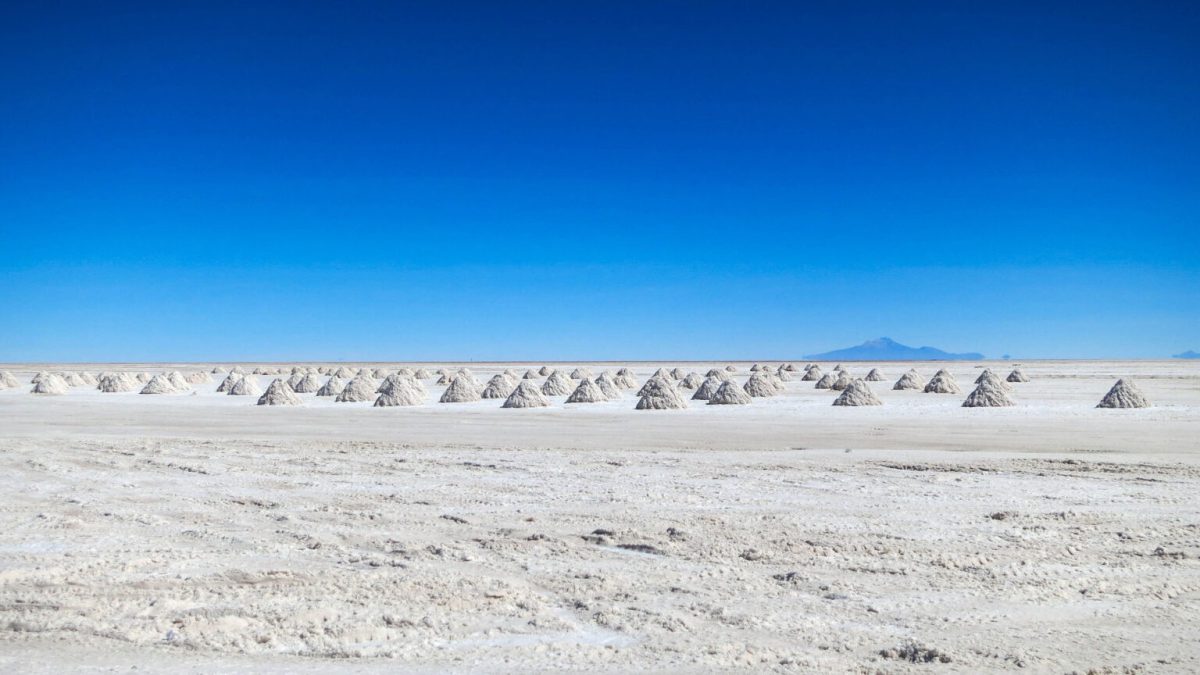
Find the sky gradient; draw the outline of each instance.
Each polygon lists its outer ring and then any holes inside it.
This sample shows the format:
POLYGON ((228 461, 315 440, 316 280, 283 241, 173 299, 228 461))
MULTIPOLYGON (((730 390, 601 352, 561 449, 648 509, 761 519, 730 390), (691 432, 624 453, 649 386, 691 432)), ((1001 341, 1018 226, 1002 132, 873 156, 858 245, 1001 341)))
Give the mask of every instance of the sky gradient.
POLYGON ((97 3, 5 2, 0 7, 0 315, 6 319, 0 361, 794 358, 886 335, 906 344, 1025 358, 1162 358, 1200 345, 1200 11, 1187 3, 726 3, 97 3))

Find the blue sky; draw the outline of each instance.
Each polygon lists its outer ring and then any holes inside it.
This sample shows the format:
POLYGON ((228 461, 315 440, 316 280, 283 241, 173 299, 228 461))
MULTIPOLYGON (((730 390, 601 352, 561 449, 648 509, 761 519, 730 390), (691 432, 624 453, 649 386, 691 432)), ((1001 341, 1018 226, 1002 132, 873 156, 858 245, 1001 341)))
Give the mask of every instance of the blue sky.
POLYGON ((886 335, 908 344, 1022 357, 1162 357, 1200 345, 1200 13, 1187 3, 649 3, 4 3, 0 10, 0 309, 6 323, 0 360, 788 358, 886 335))

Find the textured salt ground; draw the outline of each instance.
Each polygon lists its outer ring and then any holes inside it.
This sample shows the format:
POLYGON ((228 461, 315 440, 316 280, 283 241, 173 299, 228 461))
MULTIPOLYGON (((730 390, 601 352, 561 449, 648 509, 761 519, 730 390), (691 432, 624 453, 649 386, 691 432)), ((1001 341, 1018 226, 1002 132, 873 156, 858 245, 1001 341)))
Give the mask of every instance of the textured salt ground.
POLYGON ((763 668, 787 670, 1073 670, 1138 668, 1176 672, 1200 670, 1194 631, 1200 606, 1200 467, 1177 462, 878 451, 564 451, 332 442, 130 439, 122 443, 2 441, 0 454, 0 665, 7 671, 57 671, 93 652, 115 665, 276 670, 345 667, 345 657, 387 657, 387 667, 588 670, 763 668), (917 664, 880 654, 908 646, 907 655, 944 654, 950 663, 917 664))

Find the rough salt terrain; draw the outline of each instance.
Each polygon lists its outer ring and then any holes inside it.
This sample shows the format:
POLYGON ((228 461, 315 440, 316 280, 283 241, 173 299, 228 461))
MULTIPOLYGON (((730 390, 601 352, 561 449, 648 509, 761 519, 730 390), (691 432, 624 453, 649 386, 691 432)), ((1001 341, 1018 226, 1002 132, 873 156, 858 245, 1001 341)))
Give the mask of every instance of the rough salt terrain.
MULTIPOLYGON (((214 394, 217 380, 180 395, 104 394, 80 387, 61 397, 32 396, 25 385, 0 397, 0 672, 57 672, 79 669, 281 672, 478 670, 701 671, 741 669, 810 672, 1197 672, 1200 664, 1200 365, 1180 362, 1032 362, 1023 365, 1032 382, 1015 385, 1013 409, 959 408, 980 367, 1006 364, 953 364, 963 396, 890 391, 891 383, 912 365, 928 378, 939 364, 884 364, 887 381, 872 384, 883 407, 833 408, 836 393, 789 381, 784 395, 743 406, 693 406, 681 411, 634 411, 632 394, 617 402, 525 410, 501 410, 499 400, 438 405, 441 388, 427 381, 431 401, 422 407, 380 409, 301 396, 299 408, 258 408, 247 398, 214 394), (1134 378, 1155 407, 1141 410, 1098 410, 1093 407, 1118 376, 1134 378)), ((186 364, 129 365, 130 370, 198 369, 186 364)), ((503 366, 470 365, 482 381, 503 366)), ((31 366, 2 366, 28 382, 31 366)), ((661 364, 640 364, 639 382, 661 364)), ((677 364, 702 373, 713 364, 677 364)), ((861 376, 869 364, 845 364, 861 376)))

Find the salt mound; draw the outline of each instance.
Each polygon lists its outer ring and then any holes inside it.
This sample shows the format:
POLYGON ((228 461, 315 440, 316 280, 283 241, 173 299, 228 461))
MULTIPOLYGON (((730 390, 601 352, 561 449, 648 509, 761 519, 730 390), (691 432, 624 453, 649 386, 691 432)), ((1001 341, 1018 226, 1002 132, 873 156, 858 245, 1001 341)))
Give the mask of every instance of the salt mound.
POLYGON ((43 395, 62 395, 68 393, 69 387, 64 379, 56 374, 47 373, 38 378, 31 389, 31 393, 43 395))
POLYGON ((923 379, 915 369, 910 369, 899 378, 893 387, 893 390, 919 390, 925 388, 925 383, 923 379))
POLYGON ((135 377, 139 383, 146 383, 150 381, 154 376, 147 372, 140 372, 135 377))
POLYGON ((709 400, 726 381, 722 378, 717 376, 709 376, 700 385, 692 396, 692 400, 709 400))
POLYGON ((259 396, 262 392, 256 377, 251 375, 240 377, 229 389, 226 395, 249 396, 259 396))
POLYGON ((236 366, 230 370, 230 373, 242 376, 246 374, 244 369, 240 366, 236 366))
POLYGON ((141 394, 168 394, 177 392, 178 390, 167 376, 159 374, 152 377, 139 392, 141 394))
POLYGON ((481 394, 481 398, 486 399, 507 399, 513 392, 516 386, 502 373, 492 377, 481 394))
MULTIPOLYGON (((388 380, 393 383, 375 400, 374 407, 392 407, 421 405, 425 402, 426 392, 419 385, 414 378, 403 378, 399 380, 392 380, 388 380)), ((385 382, 385 387, 389 383, 385 382)))
POLYGON ((824 375, 816 382, 815 387, 817 389, 829 389, 837 380, 840 373, 834 371, 824 375))
POLYGON ((751 403, 751 395, 746 392, 743 388, 738 386, 735 381, 729 380, 721 383, 713 394, 708 399, 708 405, 743 405, 751 403))
POLYGON ((924 393, 950 394, 962 393, 952 375, 944 371, 939 371, 924 387, 924 393))
POLYGON ((461 368, 456 372, 459 375, 465 376, 475 389, 481 389, 481 384, 472 371, 466 368, 461 368))
POLYGON ((253 375, 270 375, 273 373, 269 369, 260 366, 253 370, 253 375))
POLYGON ((995 376, 993 372, 990 368, 984 368, 983 370, 974 382, 977 385, 981 383, 990 376, 995 376))
POLYGON ((686 377, 687 373, 678 367, 674 367, 670 372, 671 377, 676 380, 681 380, 686 377))
POLYGON ((612 376, 606 370, 596 378, 595 383, 603 393, 607 399, 617 399, 621 397, 620 389, 616 384, 612 376))
POLYGON ((115 393, 132 391, 137 388, 138 384, 134 378, 127 373, 109 373, 103 375, 100 379, 97 385, 98 390, 105 393, 115 393))
POLYGON ((776 370, 774 376, 782 382, 792 381, 792 376, 790 372, 781 366, 776 370))
POLYGON ((340 366, 334 373, 334 375, 340 378, 345 379, 356 377, 356 373, 347 367, 345 366, 340 366))
POLYGON ((89 372, 81 372, 77 374, 82 381, 83 381, 84 385, 90 386, 94 386, 98 384, 98 379, 89 372))
POLYGON ((257 401, 257 405, 300 405, 301 401, 290 386, 281 379, 277 378, 271 382, 266 391, 257 401))
POLYGON ((674 389, 674 385, 670 381, 669 377, 662 375, 656 375, 651 376, 636 393, 637 396, 643 396, 646 392, 651 383, 657 380, 666 383, 674 389))
POLYGON ((656 377, 660 378, 667 379, 671 377, 670 373, 665 369, 660 366, 651 376, 652 378, 656 377))
POLYGON ((548 376, 552 371, 548 366, 544 365, 538 370, 539 375, 543 377, 548 376))
POLYGON ((1006 382, 993 372, 988 370, 980 376, 976 383, 978 384, 988 383, 995 388, 1008 392, 1012 392, 1012 385, 1006 382))
POLYGON ((864 379, 869 382, 885 381, 884 375, 876 368, 872 368, 864 379))
POLYGON ((218 386, 215 391, 218 393, 227 393, 243 376, 236 373, 230 372, 218 386))
POLYGON ((842 364, 837 364, 833 369, 834 372, 842 371, 846 370, 845 369, 842 364))
POLYGON ((844 371, 839 372, 837 380, 830 385, 829 389, 836 391, 843 391, 849 386, 852 380, 848 372, 844 371))
POLYGON ((882 405, 882 401, 876 396, 864 379, 855 379, 846 386, 839 397, 833 403, 834 406, 871 406, 882 405))
POLYGON ((342 391, 335 399, 335 402, 361 402, 370 401, 375 398, 375 391, 378 386, 375 380, 367 374, 360 374, 351 379, 342 391))
MULTIPOLYGON (((523 408, 548 407, 550 404, 549 400, 538 389, 535 384, 527 380, 523 380, 518 384, 516 388, 500 407, 505 408, 523 408)), ((585 377, 584 381, 588 381, 585 377)))
POLYGON ((65 372, 60 375, 69 387, 76 387, 83 386, 87 383, 76 373, 72 372, 65 372))
POLYGON ((692 372, 683 377, 679 384, 680 387, 688 389, 695 389, 703 383, 704 379, 698 373, 692 372))
POLYGON ((720 377, 722 378, 727 375, 726 371, 717 368, 709 369, 705 375, 706 378, 715 377, 720 377))
POLYGON ((440 398, 440 403, 448 403, 471 402, 481 400, 480 394, 469 375, 463 374, 458 374, 451 382, 440 398))
POLYGON ((984 380, 970 393, 961 407, 1005 407, 1015 405, 1009 397, 1007 391, 990 380, 984 380))
POLYGON ((19 382, 11 372, 7 371, 0 372, 0 388, 13 388, 19 386, 19 382))
POLYGON ((632 389, 638 387, 637 382, 632 373, 629 369, 623 367, 617 371, 616 375, 613 379, 615 384, 622 389, 632 389))
POLYGON ((318 377, 311 373, 308 373, 292 388, 295 393, 314 393, 318 391, 322 385, 318 377))
POLYGON ((777 383, 763 371, 758 371, 751 375, 743 387, 746 393, 753 397, 772 397, 778 394, 783 385, 777 383))
POLYGON ((289 378, 286 380, 286 384, 295 391, 295 387, 305 378, 305 374, 296 372, 291 374, 289 378))
POLYGON ((530 369, 523 374, 522 379, 528 380, 537 379, 539 376, 534 370, 530 369))
POLYGON ((417 379, 428 379, 433 376, 427 369, 421 368, 414 373, 414 377, 417 379))
POLYGON ((730 364, 730 365, 725 366, 725 370, 730 373, 736 373, 737 369, 734 365, 730 364))
POLYGON ((756 363, 751 366, 750 371, 752 373, 756 373, 762 370, 762 366, 760 364, 756 363))
POLYGON ((584 378, 572 393, 566 398, 566 403, 589 403, 602 402, 607 400, 607 398, 602 390, 588 378, 584 378))
POLYGON ((222 368, 218 366, 214 366, 210 371, 211 374, 223 374, 226 372, 222 368))
POLYGON ((209 374, 201 371, 190 372, 186 377, 186 381, 190 384, 199 384, 211 382, 211 378, 209 374))
POLYGON ((1029 378, 1024 374, 1021 368, 1017 367, 1006 377, 1007 381, 1011 383, 1022 383, 1029 382, 1029 378))
POLYGON ((445 372, 440 374, 440 375, 434 384, 441 385, 448 385, 453 381, 454 377, 451 373, 445 372))
POLYGON ((178 371, 172 371, 167 375, 167 379, 176 390, 181 392, 191 389, 190 385, 185 377, 178 371))
POLYGON ((337 397, 346 386, 346 380, 333 374, 319 390, 315 393, 318 397, 337 397))
POLYGON ((372 378, 379 379, 384 379, 393 373, 383 368, 378 368, 371 372, 372 378))
POLYGON ((541 392, 547 396, 565 396, 571 393, 574 387, 573 383, 559 371, 556 370, 551 372, 545 383, 541 386, 541 392))
POLYGON ((642 389, 641 396, 635 408, 639 410, 676 409, 686 408, 687 404, 678 391, 668 380, 661 378, 651 378, 642 389))
POLYGON ((1150 403, 1132 380, 1118 379, 1117 381, 1097 406, 1097 408, 1143 408, 1150 407, 1150 403))
POLYGON ((822 372, 819 366, 815 365, 807 370, 803 377, 802 375, 801 381, 820 381, 822 378, 822 372))

